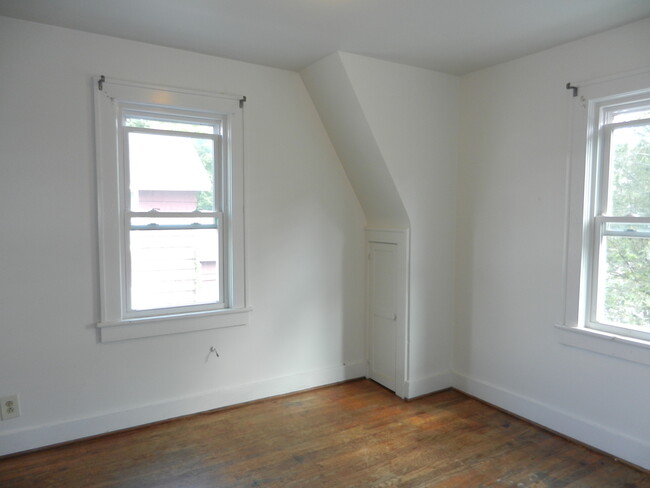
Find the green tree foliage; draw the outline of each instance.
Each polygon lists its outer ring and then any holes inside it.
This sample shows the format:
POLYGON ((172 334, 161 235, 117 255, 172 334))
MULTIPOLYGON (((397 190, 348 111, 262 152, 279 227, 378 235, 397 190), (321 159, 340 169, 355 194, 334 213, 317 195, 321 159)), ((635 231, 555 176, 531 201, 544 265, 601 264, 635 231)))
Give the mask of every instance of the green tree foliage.
MULTIPOLYGON (((194 145, 198 155, 209 177, 213 189, 214 187, 214 161, 213 146, 209 141, 204 139, 200 140, 194 140, 194 145)), ((213 191, 200 191, 197 195, 197 210, 206 210, 211 211, 215 209, 215 196, 213 191)))
MULTIPOLYGON (((603 243, 606 247, 606 270, 604 286, 604 312, 607 322, 650 327, 650 237, 632 237, 610 236, 603 243)), ((610 161, 609 215, 618 216, 650 217, 650 125, 620 129, 621 137, 613 136, 613 149, 610 161)), ((627 225, 641 234, 650 231, 650 224, 627 225)))

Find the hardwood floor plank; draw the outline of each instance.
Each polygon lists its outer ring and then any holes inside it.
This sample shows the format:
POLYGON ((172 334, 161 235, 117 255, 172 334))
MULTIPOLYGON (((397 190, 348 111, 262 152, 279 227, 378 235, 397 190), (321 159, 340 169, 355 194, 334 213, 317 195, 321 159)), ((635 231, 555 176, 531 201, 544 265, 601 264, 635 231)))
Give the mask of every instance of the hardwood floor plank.
POLYGON ((362 380, 229 408, 0 460, 0 485, 4 488, 42 487, 159 488, 250 488, 326 488, 523 487, 527 488, 578 487, 650 488, 650 478, 647 474, 580 446, 450 389, 406 403, 371 381, 362 380))

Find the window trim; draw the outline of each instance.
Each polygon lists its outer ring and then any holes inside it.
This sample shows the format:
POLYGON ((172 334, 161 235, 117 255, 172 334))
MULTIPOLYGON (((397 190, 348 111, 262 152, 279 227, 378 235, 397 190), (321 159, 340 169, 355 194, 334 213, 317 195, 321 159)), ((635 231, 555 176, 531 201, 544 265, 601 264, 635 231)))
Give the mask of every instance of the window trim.
POLYGON ((650 339, 628 336, 622 328, 593 328, 589 322, 591 303, 590 299, 593 264, 589 262, 595 254, 591 252, 597 233, 594 228, 597 207, 600 203, 602 180, 594 181, 595 165, 587 163, 595 161, 599 149, 593 142, 592 131, 599 129, 596 111, 603 105, 623 104, 642 95, 650 97, 650 70, 646 69, 602 79, 579 83, 579 96, 571 98, 571 112, 570 153, 567 162, 566 213, 563 306, 563 319, 556 325, 559 341, 565 344, 632 361, 650 365, 650 339))
POLYGON ((101 342, 106 342, 248 324, 245 258, 243 100, 242 96, 149 85, 106 78, 102 76, 94 79, 98 206, 99 262, 100 280, 100 319, 97 324, 101 342), (212 307, 193 307, 189 310, 158 309, 146 314, 129 313, 125 294, 126 272, 125 223, 123 219, 130 209, 124 207, 129 200, 122 197, 124 165, 121 116, 135 112, 143 114, 176 116, 180 114, 190 114, 198 120, 222 119, 223 145, 228 144, 227 159, 222 162, 221 175, 230 187, 221 211, 228 222, 223 240, 225 296, 223 305, 212 307))

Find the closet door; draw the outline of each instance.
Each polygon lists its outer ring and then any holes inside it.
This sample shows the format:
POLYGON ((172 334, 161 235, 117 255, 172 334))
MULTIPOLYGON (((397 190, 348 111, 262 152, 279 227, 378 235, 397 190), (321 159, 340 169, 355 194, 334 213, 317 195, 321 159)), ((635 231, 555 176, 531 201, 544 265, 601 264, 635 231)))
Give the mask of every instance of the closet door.
POLYGON ((398 265, 397 244, 371 242, 369 248, 369 337, 370 341, 369 354, 369 372, 370 378, 391 390, 396 391, 397 363, 397 323, 396 296, 398 273, 398 265))

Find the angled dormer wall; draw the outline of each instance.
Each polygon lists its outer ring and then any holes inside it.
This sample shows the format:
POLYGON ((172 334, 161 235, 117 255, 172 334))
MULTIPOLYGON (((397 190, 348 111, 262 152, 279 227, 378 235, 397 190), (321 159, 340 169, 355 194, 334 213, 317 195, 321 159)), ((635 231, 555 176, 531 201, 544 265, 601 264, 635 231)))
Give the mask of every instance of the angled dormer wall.
POLYGON ((366 216, 368 226, 372 227, 405 229, 409 227, 409 220, 401 199, 377 142, 347 72, 341 53, 334 53, 311 66, 301 73, 306 85, 357 196, 366 216))
POLYGON ((453 340, 454 280, 453 268, 456 212, 456 178, 458 135, 459 78, 452 76, 347 53, 334 53, 303 71, 302 76, 365 212, 369 227, 410 228, 410 275, 408 396, 412 397, 450 386, 451 353, 453 340))

